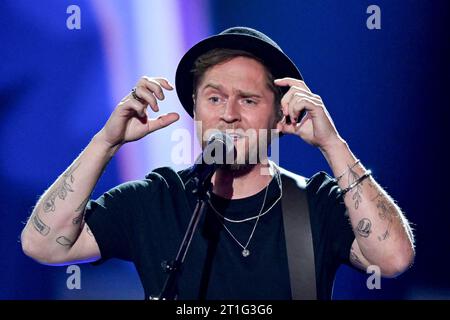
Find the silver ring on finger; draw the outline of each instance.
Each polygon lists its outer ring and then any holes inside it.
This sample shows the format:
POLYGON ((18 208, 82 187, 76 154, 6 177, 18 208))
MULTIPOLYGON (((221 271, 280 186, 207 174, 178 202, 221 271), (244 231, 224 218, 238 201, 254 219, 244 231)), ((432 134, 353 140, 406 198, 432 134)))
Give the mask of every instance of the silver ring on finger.
POLYGON ((145 104, 145 100, 141 98, 136 94, 136 89, 138 88, 134 87, 131 91, 131 94, 134 99, 143 104, 145 104))

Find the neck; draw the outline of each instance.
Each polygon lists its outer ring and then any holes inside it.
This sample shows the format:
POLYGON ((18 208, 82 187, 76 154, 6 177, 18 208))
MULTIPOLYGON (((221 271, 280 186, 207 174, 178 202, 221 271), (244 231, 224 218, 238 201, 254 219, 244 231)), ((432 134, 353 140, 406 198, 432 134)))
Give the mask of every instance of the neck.
POLYGON ((214 174, 211 180, 213 185, 213 193, 227 199, 237 199, 251 196, 257 193, 266 187, 270 182, 273 176, 273 172, 269 173, 270 165, 258 163, 258 164, 246 166, 239 169, 232 169, 227 167, 219 168, 214 174))

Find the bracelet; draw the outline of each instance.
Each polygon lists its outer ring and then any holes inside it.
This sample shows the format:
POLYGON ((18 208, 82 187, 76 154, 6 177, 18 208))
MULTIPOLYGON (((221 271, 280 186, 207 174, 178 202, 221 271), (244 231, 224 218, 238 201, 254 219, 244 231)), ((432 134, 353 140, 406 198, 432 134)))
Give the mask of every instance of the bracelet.
POLYGON ((335 179, 337 183, 344 175, 348 172, 346 171, 348 171, 352 169, 359 163, 360 163, 360 161, 358 158, 355 163, 350 167, 349 167, 340 175, 335 179))
POLYGON ((342 190, 341 191, 342 196, 345 196, 345 194, 359 184, 364 180, 370 176, 371 176, 372 173, 371 170, 367 170, 364 174, 352 183, 346 188, 342 190))

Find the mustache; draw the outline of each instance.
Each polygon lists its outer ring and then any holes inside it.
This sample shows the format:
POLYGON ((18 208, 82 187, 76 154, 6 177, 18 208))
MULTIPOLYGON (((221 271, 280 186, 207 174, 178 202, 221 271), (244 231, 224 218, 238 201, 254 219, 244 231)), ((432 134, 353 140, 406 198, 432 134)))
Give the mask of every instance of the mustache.
POLYGON ((219 125, 217 128, 217 130, 219 130, 223 132, 233 130, 240 130, 245 131, 245 129, 243 128, 237 127, 233 125, 234 126, 224 125, 219 125))

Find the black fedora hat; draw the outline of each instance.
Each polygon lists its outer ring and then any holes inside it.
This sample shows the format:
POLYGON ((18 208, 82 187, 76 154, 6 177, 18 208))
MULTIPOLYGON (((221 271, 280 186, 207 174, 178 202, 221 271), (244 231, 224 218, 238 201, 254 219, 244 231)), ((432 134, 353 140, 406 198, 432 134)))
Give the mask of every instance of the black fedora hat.
POLYGON ((193 75, 191 71, 197 58, 203 54, 213 49, 220 48, 241 50, 246 51, 261 59, 272 74, 275 79, 279 78, 288 77, 299 79, 303 79, 299 71, 295 65, 276 43, 266 35, 261 32, 251 28, 245 27, 234 27, 223 31, 219 34, 207 38, 194 45, 182 58, 177 68, 176 73, 175 82, 177 94, 183 106, 189 115, 193 118, 193 101, 192 97, 193 91, 193 75))

